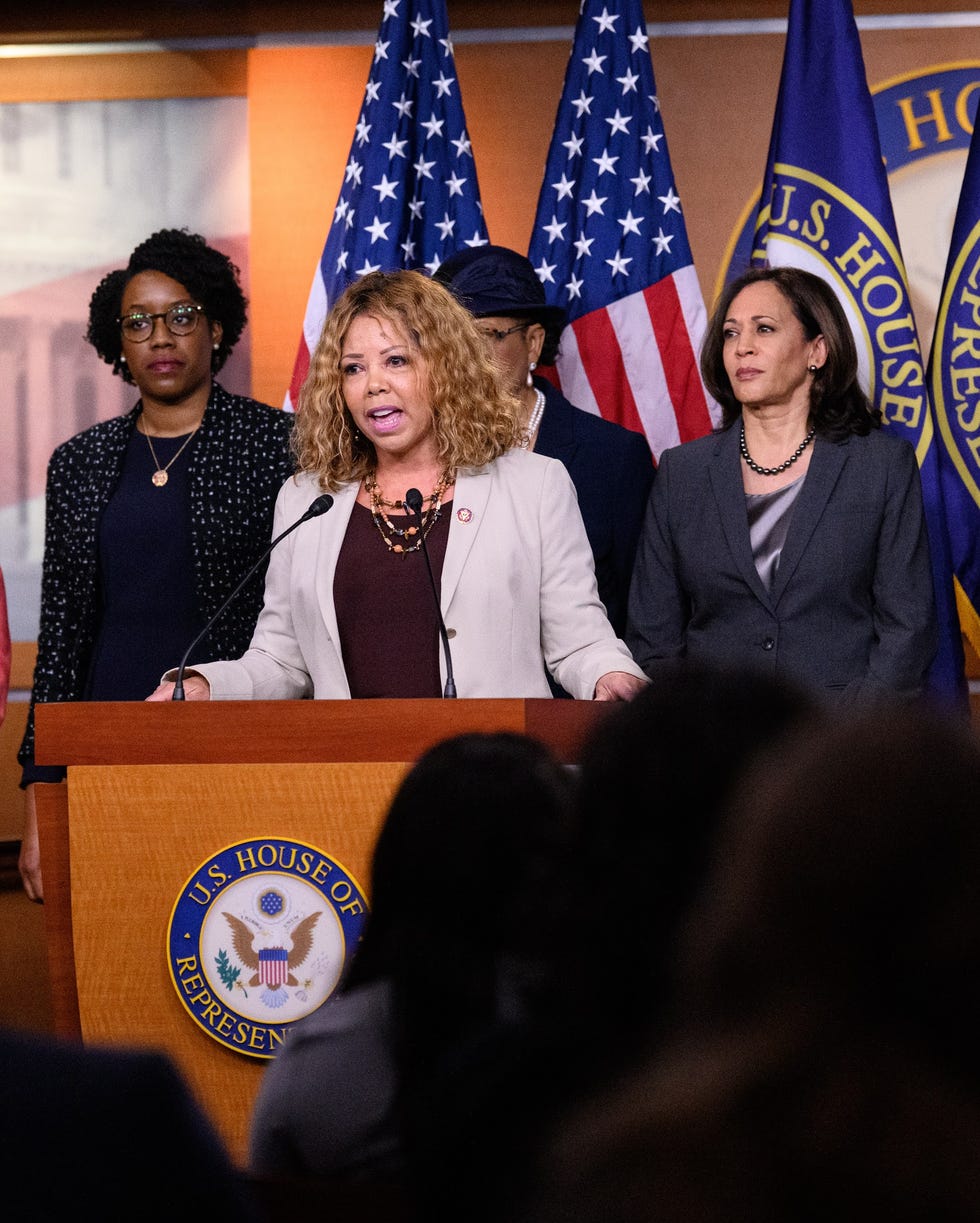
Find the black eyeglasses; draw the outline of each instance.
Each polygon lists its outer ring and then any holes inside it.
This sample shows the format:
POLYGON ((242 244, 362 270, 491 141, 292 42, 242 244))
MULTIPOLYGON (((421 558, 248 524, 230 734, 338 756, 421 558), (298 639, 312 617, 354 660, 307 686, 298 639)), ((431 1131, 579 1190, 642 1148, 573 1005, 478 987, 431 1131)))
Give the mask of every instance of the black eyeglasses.
POLYGON ((191 334, 196 329, 199 317, 204 313, 204 307, 194 304, 174 305, 166 311, 157 313, 135 312, 122 316, 117 319, 125 338, 137 343, 145 341, 154 333, 155 320, 162 318, 169 332, 176 336, 185 336, 191 334))
POLYGON ((526 329, 533 324, 530 320, 523 322, 519 322, 506 330, 492 329, 480 327, 479 329, 481 333, 486 339, 501 343, 509 336, 514 333, 526 329))

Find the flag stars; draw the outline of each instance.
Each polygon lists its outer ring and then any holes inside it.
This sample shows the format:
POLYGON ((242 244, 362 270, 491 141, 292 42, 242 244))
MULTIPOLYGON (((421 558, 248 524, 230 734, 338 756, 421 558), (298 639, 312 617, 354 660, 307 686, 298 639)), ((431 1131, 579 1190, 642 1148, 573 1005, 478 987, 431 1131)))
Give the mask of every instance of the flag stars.
POLYGON ((562 142, 562 144, 568 151, 568 160, 581 155, 584 141, 584 137, 572 135, 568 140, 562 142))
POLYGON ((597 35, 606 32, 615 32, 615 23, 618 19, 618 14, 614 15, 610 15, 607 8, 604 7, 602 14, 597 17, 592 18, 598 25, 597 35))
POLYGON ((589 197, 582 200, 582 204, 586 208, 588 217, 597 213, 603 216, 603 206, 609 197, 597 197, 594 189, 589 197))
POLYGON ((652 180, 650 175, 645 174, 641 168, 637 176, 629 180, 634 186, 634 197, 644 193, 649 194, 649 185, 652 180))
POLYGON ((383 59, 387 59, 387 52, 390 45, 390 41, 384 41, 379 40, 375 44, 374 62, 376 63, 383 59))
POLYGON ((372 189, 376 190, 379 194, 379 204, 386 199, 396 199, 398 184, 398 180, 388 180, 386 174, 383 174, 380 182, 372 185, 372 189))
POLYGON ((426 131, 426 140, 430 139, 434 136, 442 137, 445 120, 436 118, 433 116, 427 120, 420 123, 420 127, 426 131))
POLYGON ((389 161, 397 157, 406 157, 404 152, 407 140, 400 140, 393 134, 389 141, 383 142, 381 146, 388 151, 389 161))
POLYGON ((414 100, 406 98, 404 91, 399 100, 391 104, 396 110, 401 118, 412 116, 414 100))
POLYGON ((583 230, 580 234, 578 239, 573 244, 579 258, 587 257, 591 256, 591 248, 596 238, 586 238, 583 230))
POLYGON ((610 126, 610 136, 614 135, 620 132, 628 134, 630 122, 633 116, 627 115, 622 115, 617 107, 614 117, 607 116, 605 120, 610 126))
POLYGON ((581 291, 584 281, 580 278, 575 277, 573 274, 570 280, 566 283, 565 288, 570 299, 581 299, 581 291))
POLYGON ((567 226, 567 222, 559 222, 557 216, 553 215, 552 220, 548 225, 543 226, 544 231, 549 235, 549 243, 553 243, 557 240, 564 240, 564 230, 567 226))
POLYGON ((450 198, 454 196, 458 196, 462 197, 463 191, 463 187, 468 179, 458 177, 454 172, 449 179, 445 180, 445 185, 448 189, 450 198))
POLYGON ((433 177, 431 172, 432 168, 436 163, 435 160, 426 162, 423 156, 418 161, 413 164, 413 168, 417 173, 421 177, 427 178, 431 180, 433 177))
POLYGON ((582 62, 585 66, 590 76, 595 73, 603 74, 602 64, 608 56, 603 55, 599 56, 594 48, 588 57, 583 58, 582 62))
POLYGON ((671 185, 666 195, 657 197, 664 207, 664 213, 676 211, 679 215, 681 211, 680 204, 680 198, 676 194, 671 185))
POLYGON ((365 96, 365 106, 378 100, 381 86, 381 81, 369 81, 366 87, 365 96))
POLYGON ((542 283, 555 283, 553 275, 557 265, 549 265, 543 260, 541 264, 535 271, 542 283))
POLYGON ((471 143, 464 131, 460 137, 451 140, 450 142, 456 149, 456 158, 471 155, 471 143))
POLYGON ((559 202, 564 198, 572 199, 575 186, 575 180, 569 179, 564 173, 559 181, 550 185, 558 192, 557 199, 559 202))
POLYGON ((622 77, 617 77, 616 80, 622 87, 622 93, 625 97, 626 93, 636 92, 636 87, 639 80, 639 76, 628 69, 626 75, 622 77))
POLYGON ((378 240, 387 240, 388 235, 387 232, 392 222, 382 222, 376 215, 371 224, 364 227, 364 231, 371 236, 371 246, 378 240))
POLYGON ((355 276, 359 278, 382 269, 380 264, 372 265, 366 257, 362 267, 355 272, 355 276))
POLYGON ((653 240, 656 247, 655 254, 660 255, 666 252, 671 254, 670 243, 673 239, 674 235, 665 235, 660 227, 657 234, 653 240))
POLYGON ((443 52, 446 57, 453 55, 454 49, 451 37, 448 37, 438 40, 440 45, 443 47, 443 52))
POLYGON ((473 237, 464 240, 464 245, 471 248, 483 246, 489 244, 488 239, 482 236, 478 231, 474 231, 473 237))
POLYGON ((363 174, 363 164, 359 162, 355 159, 351 159, 345 168, 345 183, 349 183, 352 181, 359 185, 363 174))
POLYGON ((383 11, 383 18, 386 20, 397 16, 400 0, 385 0, 383 11))
POLYGON ((640 224, 646 218, 642 217, 634 217, 630 209, 628 210, 626 216, 622 218, 617 218, 617 222, 623 229, 623 237, 630 233, 640 235, 640 224))
POLYGON ((654 133, 651 125, 648 125, 647 131, 639 137, 644 146, 644 151, 649 154, 651 152, 659 152, 659 142, 664 138, 662 133, 654 133))
POLYGON ((347 214, 349 207, 348 201, 342 198, 341 197, 335 210, 334 219, 335 223, 343 219, 347 214))
POLYGON ((414 221, 415 220, 421 220, 424 209, 424 201, 418 198, 408 203, 408 207, 414 221))
POLYGON ((451 237, 455 228, 456 220, 450 218, 448 212, 445 212, 442 221, 435 223, 435 228, 439 230, 441 238, 444 241, 451 237))
POLYGON ((628 264, 632 262, 632 258, 617 254, 611 259, 604 260, 611 267, 611 276, 621 275, 628 276, 628 264))
POLYGON ((441 72, 440 76, 432 81, 433 86, 437 89, 437 98, 449 96, 451 91, 451 87, 455 82, 455 78, 448 78, 441 72))
POLYGON ((649 42, 649 38, 642 26, 638 26, 636 31, 628 37, 631 47, 631 53, 643 52, 647 49, 649 42))
POLYGON ((598 168, 598 176, 606 173, 615 174, 615 166, 620 157, 616 156, 610 156, 605 150, 600 157, 592 159, 598 168))
POLYGON ((414 37, 417 38, 422 37, 431 38, 430 29, 432 23, 432 19, 423 19, 417 16, 410 24, 414 37))
POLYGON ((371 124, 367 123, 363 115, 360 118, 356 128, 356 140, 359 145, 363 145, 367 142, 371 128, 371 124))
POLYGON ((586 114, 591 114, 591 105, 594 100, 594 96, 586 96, 584 89, 582 89, 578 98, 571 100, 571 106, 575 108, 576 112, 576 116, 579 120, 586 114))
POLYGON ((409 75, 418 79, 419 75, 419 70, 422 60, 410 58, 402 62, 402 66, 409 75))

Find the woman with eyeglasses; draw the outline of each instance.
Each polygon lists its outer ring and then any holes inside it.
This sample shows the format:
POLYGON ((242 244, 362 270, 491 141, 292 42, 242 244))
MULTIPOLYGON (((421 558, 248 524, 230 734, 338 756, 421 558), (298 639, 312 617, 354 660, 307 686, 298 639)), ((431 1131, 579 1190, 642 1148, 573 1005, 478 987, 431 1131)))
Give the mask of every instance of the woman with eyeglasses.
POLYGON ((563 308, 547 305, 544 289, 529 259, 506 247, 487 245, 464 249, 449 257, 433 275, 473 314, 508 390, 517 397, 523 411, 523 447, 562 462, 571 476, 593 554, 599 593, 612 625, 620 636, 625 631, 629 590, 635 555, 654 473, 653 458, 645 436, 573 405, 552 383, 535 372, 538 365, 553 366, 557 355, 559 336, 566 320, 563 308))
MULTIPOLYGON (((33 783, 61 781, 65 770, 34 763, 34 705, 38 702, 142 699, 217 610, 270 541, 275 495, 296 467, 289 448, 293 415, 225 391, 215 380, 246 325, 246 303, 233 262, 198 235, 168 228, 153 234, 133 250, 126 267, 108 273, 92 294, 86 338, 103 361, 141 396, 131 411, 83 431, 54 450, 48 469, 40 629, 30 713, 19 755, 27 798, 27 817, 20 860, 21 876, 30 899, 42 900, 33 783)), ((262 574, 242 590, 202 644, 208 659, 235 658, 247 647, 262 601, 262 574)))

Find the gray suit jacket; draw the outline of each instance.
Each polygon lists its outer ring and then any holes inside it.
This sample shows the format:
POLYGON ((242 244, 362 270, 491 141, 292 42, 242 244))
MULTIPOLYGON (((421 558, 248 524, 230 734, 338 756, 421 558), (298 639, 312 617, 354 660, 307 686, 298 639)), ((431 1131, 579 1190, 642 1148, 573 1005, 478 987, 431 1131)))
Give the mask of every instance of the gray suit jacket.
MULTIPOLYGON (((613 670, 644 676, 612 629, 598 596, 590 548, 569 474, 559 461, 514 449, 484 468, 459 471, 450 509, 451 521, 441 580, 441 609, 450 635, 455 681, 459 698, 550 697, 545 667, 574 698, 592 699, 597 679, 613 670)), ((209 679, 212 699, 342 699, 351 696, 341 654, 333 593, 334 571, 359 487, 355 482, 341 488, 329 513, 301 526, 273 551, 267 575, 264 603, 249 650, 240 660, 195 666, 193 670, 209 679)), ((274 530, 277 534, 300 516, 320 492, 315 479, 306 473, 286 482, 277 501, 274 530)), ((379 609, 379 630, 399 632, 396 608, 379 609)))
POLYGON ((911 445, 879 430, 833 443, 817 438, 803 487, 799 493, 771 592, 764 589, 753 560, 740 470, 737 426, 664 452, 652 490, 631 589, 627 639, 636 659, 650 675, 660 660, 686 657, 717 665, 747 666, 799 682, 832 700, 845 701, 887 692, 908 696, 920 692, 937 643, 932 580, 918 469, 911 445))

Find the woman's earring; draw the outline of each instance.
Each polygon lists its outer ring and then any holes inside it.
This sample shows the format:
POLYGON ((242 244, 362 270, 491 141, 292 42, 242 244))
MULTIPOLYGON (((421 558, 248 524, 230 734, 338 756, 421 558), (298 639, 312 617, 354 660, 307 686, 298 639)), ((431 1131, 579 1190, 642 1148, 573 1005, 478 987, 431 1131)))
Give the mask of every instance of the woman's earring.
POLYGON ((813 364, 812 364, 807 367, 808 371, 811 375, 818 373, 819 367, 813 364))
POLYGON ((529 388, 533 386, 532 372, 537 368, 537 363, 533 361, 530 361, 527 377, 527 385, 529 388))

